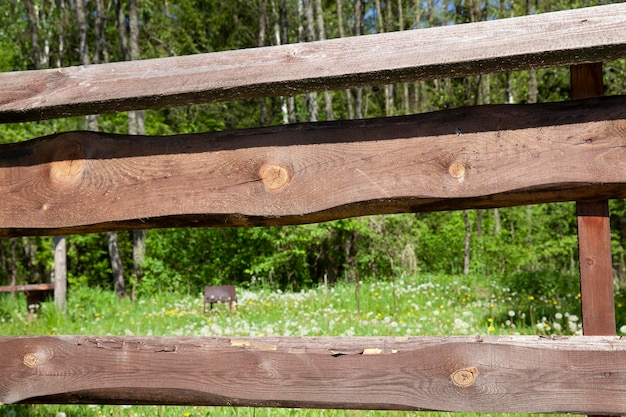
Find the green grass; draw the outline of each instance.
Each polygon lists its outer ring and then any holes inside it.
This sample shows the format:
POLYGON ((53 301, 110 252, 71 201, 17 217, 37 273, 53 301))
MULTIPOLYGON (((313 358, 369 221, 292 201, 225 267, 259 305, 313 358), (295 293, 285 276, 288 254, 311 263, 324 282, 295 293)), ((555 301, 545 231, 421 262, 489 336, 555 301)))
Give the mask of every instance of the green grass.
MULTIPOLYGON (((13 295, 5 294, 0 299, 0 335, 55 335, 198 336, 413 336, 440 335, 563 334, 580 333, 578 294, 528 294, 506 288, 498 281, 476 276, 421 276, 415 277, 402 277, 393 282, 368 281, 358 285, 344 283, 328 288, 322 287, 296 293, 273 291, 264 288, 250 289, 238 288, 239 304, 233 314, 229 314, 227 304, 216 304, 213 310, 204 314, 200 293, 192 295, 163 294, 134 301, 117 299, 113 292, 84 288, 72 288, 69 294, 66 314, 61 314, 51 302, 45 302, 35 316, 27 315, 24 294, 13 295)), ((308 410, 196 407, 147 407, 43 405, 0 406, 0 416, 137 416, 235 416, 239 417, 288 416, 300 417, 307 416, 355 417, 378 416, 449 416, 449 413, 414 413, 332 410, 308 410)))

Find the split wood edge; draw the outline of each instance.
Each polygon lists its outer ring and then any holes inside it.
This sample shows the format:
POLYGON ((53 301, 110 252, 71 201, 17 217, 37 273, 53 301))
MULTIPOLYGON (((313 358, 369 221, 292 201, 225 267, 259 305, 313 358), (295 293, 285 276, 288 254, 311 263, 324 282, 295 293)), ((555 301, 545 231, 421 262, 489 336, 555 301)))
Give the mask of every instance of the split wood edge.
POLYGON ((0 403, 149 404, 357 409, 463 411, 481 412, 626 414, 626 342, 620 337, 455 336, 449 337, 180 337, 52 336, 37 337, 0 337, 0 403))

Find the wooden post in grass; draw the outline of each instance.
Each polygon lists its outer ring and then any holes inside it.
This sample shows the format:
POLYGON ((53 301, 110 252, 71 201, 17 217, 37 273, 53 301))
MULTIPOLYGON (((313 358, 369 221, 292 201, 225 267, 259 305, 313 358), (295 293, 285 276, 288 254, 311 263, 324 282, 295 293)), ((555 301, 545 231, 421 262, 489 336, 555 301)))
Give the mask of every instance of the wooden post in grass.
MULTIPOLYGON (((583 331, 584 335, 614 335, 616 327, 612 275, 612 265, 610 241, 610 223, 608 205, 608 200, 577 201, 576 210, 578 218, 579 255, 580 267, 582 315, 583 331)), ((570 66, 572 99, 580 99, 601 96, 603 92, 602 63, 592 63, 570 66)), ((593 146, 592 138, 588 145, 593 146)), ((592 165, 588 166, 592 169, 596 168, 592 165)))

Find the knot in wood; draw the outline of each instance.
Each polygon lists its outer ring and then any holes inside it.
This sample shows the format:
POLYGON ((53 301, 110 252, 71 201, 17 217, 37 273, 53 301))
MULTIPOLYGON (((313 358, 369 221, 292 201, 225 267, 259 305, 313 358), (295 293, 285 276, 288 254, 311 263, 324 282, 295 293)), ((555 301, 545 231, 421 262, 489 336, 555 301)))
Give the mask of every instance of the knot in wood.
POLYGON ((70 139, 61 143, 59 147, 55 149, 52 157, 52 161, 50 165, 50 179, 55 184, 60 184, 72 186, 77 185, 80 181, 86 165, 85 153, 82 145, 78 142, 70 139))
POLYGON ((261 167, 259 171, 259 175, 265 187, 269 190, 278 190, 286 186, 290 181, 290 177, 288 168, 280 165, 274 164, 266 164, 261 167))
POLYGON ((479 372, 477 368, 473 367, 469 367, 454 371, 450 376, 452 381, 456 386, 463 387, 468 387, 473 385, 479 372))
POLYGON ((464 177, 465 175, 466 168, 464 164, 460 162, 453 162, 449 167, 448 172, 451 177, 456 179, 460 179, 464 177))
POLYGON ((32 353, 28 353, 24 356, 23 361, 24 365, 25 365, 30 368, 34 368, 39 362, 39 361, 36 355, 32 353))

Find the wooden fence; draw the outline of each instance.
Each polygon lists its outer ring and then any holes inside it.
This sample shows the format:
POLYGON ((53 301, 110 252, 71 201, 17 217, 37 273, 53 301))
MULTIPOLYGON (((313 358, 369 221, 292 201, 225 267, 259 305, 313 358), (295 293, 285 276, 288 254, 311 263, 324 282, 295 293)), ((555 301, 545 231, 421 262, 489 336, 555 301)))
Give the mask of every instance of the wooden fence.
POLYGON ((68 234, 155 227, 285 225, 372 214, 493 207, 576 200, 578 213, 584 333, 583 337, 479 337, 285 338, 19 337, 0 337, 0 403, 79 403, 170 404, 546 413, 626 414, 626 342, 615 335, 607 198, 626 198, 626 97, 595 97, 602 94, 601 61, 626 58, 626 3, 504 20, 281 46, 143 61, 0 74, 0 122, 11 122, 256 97, 544 67, 571 65, 573 101, 560 103, 471 107, 405 117, 320 123, 205 134, 151 138, 88 132, 63 133, 0 147, 0 236, 68 234))

